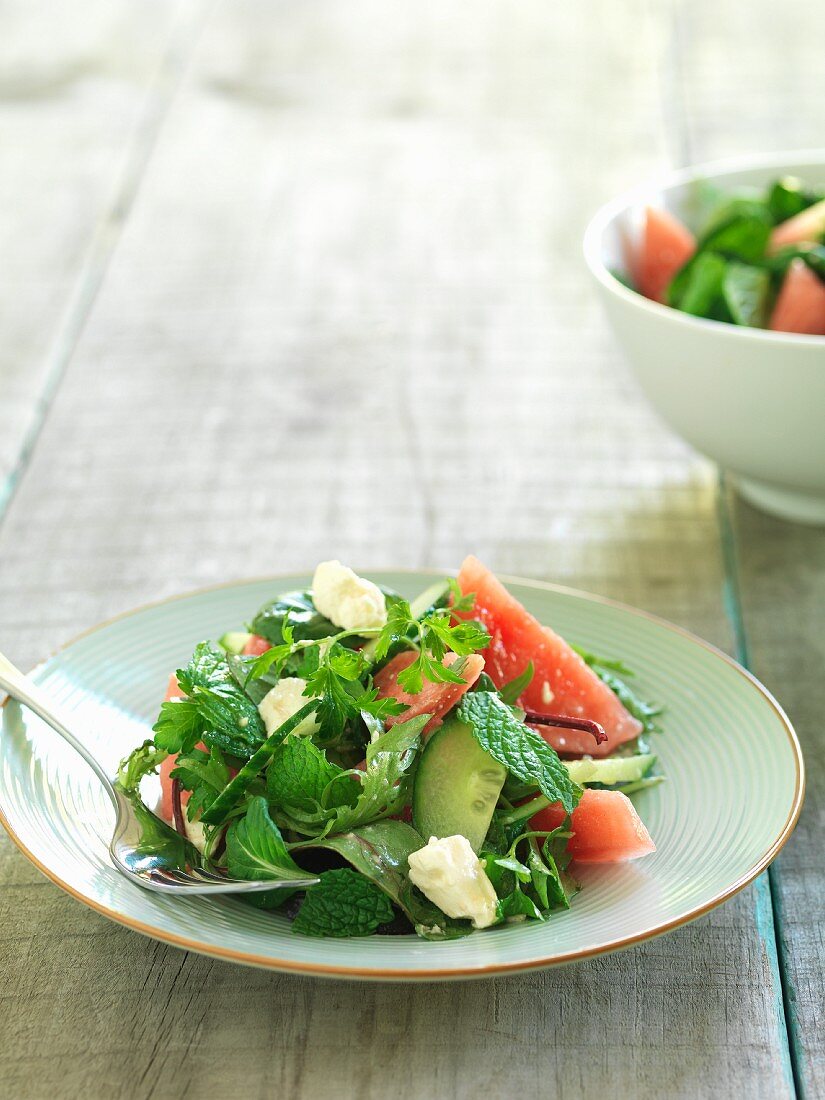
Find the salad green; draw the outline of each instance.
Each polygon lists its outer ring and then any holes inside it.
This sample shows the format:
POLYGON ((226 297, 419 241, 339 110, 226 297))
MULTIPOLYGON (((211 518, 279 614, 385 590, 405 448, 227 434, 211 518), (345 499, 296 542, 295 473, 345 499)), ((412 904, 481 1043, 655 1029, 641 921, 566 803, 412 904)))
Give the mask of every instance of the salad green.
POLYGON ((580 650, 582 675, 597 675, 639 722, 640 736, 611 757, 562 760, 538 726, 527 724, 518 700, 534 677, 531 660, 517 677, 497 688, 489 659, 491 638, 482 615, 475 619, 474 598, 451 579, 410 604, 397 593, 384 591, 335 561, 320 565, 311 591, 283 594, 257 612, 246 631, 232 630, 217 643, 200 642, 187 665, 177 670, 175 691, 162 703, 151 740, 136 748, 119 768, 121 787, 136 793, 145 777, 160 770, 163 793, 162 814, 214 864, 237 878, 288 882, 314 872, 320 881, 306 891, 281 890, 255 895, 249 904, 285 909, 297 934, 334 937, 413 929, 426 939, 443 939, 513 920, 545 920, 553 910, 567 908, 577 885, 567 872, 576 811, 586 786, 617 791, 651 781, 655 760, 646 739, 660 711, 628 686, 629 669, 580 650), (549 825, 534 816, 548 808, 557 816, 549 825))

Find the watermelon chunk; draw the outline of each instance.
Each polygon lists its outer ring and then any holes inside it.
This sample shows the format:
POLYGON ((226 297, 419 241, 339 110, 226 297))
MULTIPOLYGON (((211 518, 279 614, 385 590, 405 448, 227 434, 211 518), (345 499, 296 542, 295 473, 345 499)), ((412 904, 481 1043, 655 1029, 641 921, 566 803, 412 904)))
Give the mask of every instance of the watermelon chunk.
POLYGON ((778 296, 769 324, 770 330, 815 335, 825 335, 825 284, 802 259, 797 257, 790 264, 778 296))
POLYGON ((820 243, 825 237, 825 200, 822 200, 781 223, 772 230, 768 246, 769 253, 774 253, 786 246, 803 243, 820 243))
POLYGON ((429 713, 433 716, 424 729, 425 734, 433 732, 441 723, 442 718, 448 713, 478 678, 484 667, 484 660, 479 654, 473 654, 461 659, 454 654, 446 654, 443 664, 448 667, 457 660, 464 660, 462 672, 463 684, 435 683, 424 679, 422 691, 416 694, 410 694, 401 689, 398 683, 398 677, 416 658, 414 651, 406 651, 399 654, 391 660, 373 678, 380 698, 394 698, 399 702, 407 705, 408 709, 399 715, 387 718, 386 723, 387 728, 421 714, 429 713))
POLYGON ((256 634, 251 634, 242 651, 242 655, 247 655, 260 656, 271 648, 272 644, 268 639, 256 634))
POLYGON ((636 259, 634 275, 637 288, 644 296, 665 304, 667 289, 674 276, 695 252, 696 242, 690 231, 673 215, 662 209, 647 207, 641 244, 636 259))
MULTIPOLYGON (((586 788, 579 803, 574 810, 571 819, 572 836, 567 845, 567 851, 575 861, 592 863, 620 862, 639 858, 656 851, 655 844, 629 798, 620 791, 586 788)), ((550 830, 560 827, 566 816, 561 804, 556 803, 537 813, 530 820, 530 828, 540 830, 550 830)))
POLYGON ((475 593, 475 606, 466 617, 480 619, 491 636, 491 644, 483 653, 485 671, 499 688, 520 675, 531 660, 534 667, 534 677, 518 701, 525 710, 586 718, 601 724, 609 740, 597 745, 587 732, 542 726, 534 727, 557 751, 569 754, 588 753, 595 757, 606 756, 621 744, 638 736, 642 729, 641 723, 630 714, 616 696, 596 675, 565 641, 550 628, 542 626, 478 559, 472 556, 465 559, 458 576, 458 583, 463 594, 475 593))

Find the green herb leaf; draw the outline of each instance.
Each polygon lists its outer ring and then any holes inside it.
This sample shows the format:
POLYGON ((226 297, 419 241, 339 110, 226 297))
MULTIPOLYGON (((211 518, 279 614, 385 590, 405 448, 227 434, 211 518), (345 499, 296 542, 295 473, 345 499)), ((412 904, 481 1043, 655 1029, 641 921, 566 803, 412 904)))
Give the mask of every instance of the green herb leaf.
POLYGON ((299 880, 311 877, 295 863, 288 851, 278 828, 270 817, 265 799, 259 796, 252 799, 248 811, 245 816, 234 821, 227 830, 226 847, 227 869, 232 876, 247 880, 299 880))
POLYGON ((458 717, 469 725, 479 744, 514 776, 526 782, 531 781, 537 784, 544 795, 554 801, 560 801, 568 813, 572 811, 581 794, 581 790, 572 780, 557 754, 538 733, 518 720, 496 694, 485 692, 466 693, 458 705, 458 717))
POLYGON ((239 770, 224 789, 202 814, 202 821, 206 824, 217 825, 223 822, 243 796, 251 783, 268 764, 281 742, 311 714, 315 711, 318 705, 317 700, 311 700, 272 733, 261 746, 239 770))
POLYGON ((350 869, 344 868, 321 873, 318 886, 310 888, 292 926, 294 932, 312 936, 341 937, 371 935, 379 926, 393 919, 393 907, 386 894, 367 878, 350 869))
POLYGON ((534 665, 530 660, 523 672, 518 676, 504 685, 499 689, 499 693, 504 702, 511 706, 515 704, 519 698, 532 681, 534 674, 534 665))
POLYGON ((289 812, 305 810, 312 812, 330 805, 349 804, 356 799, 361 787, 354 778, 327 759, 325 753, 307 737, 292 737, 283 742, 277 749, 267 770, 267 792, 270 803, 289 812))
POLYGON ((497 911, 500 919, 524 917, 543 921, 544 917, 533 900, 522 891, 521 887, 517 885, 512 893, 498 902, 497 911))
POLYGON ((117 778, 119 785, 126 791, 136 791, 144 775, 156 772, 157 768, 169 754, 165 749, 159 747, 153 742, 147 740, 119 764, 117 778))
POLYGON ((723 280, 722 291, 733 321, 737 324, 752 327, 764 327, 767 322, 768 305, 770 293, 770 277, 768 272, 761 268, 732 261, 727 267, 723 280))
POLYGON ((797 177, 784 177, 774 182, 768 194, 767 207, 775 225, 785 221, 825 198, 825 193, 807 189, 797 177))
POLYGON ((203 726, 199 705, 193 701, 181 699, 179 700, 166 700, 162 703, 159 716, 153 728, 155 736, 154 742, 158 749, 170 754, 191 749, 201 737, 203 726))
POLYGON ((183 788, 192 792, 187 806, 187 815, 190 820, 194 820, 197 814, 209 806, 229 781, 230 775, 220 750, 215 748, 209 751, 194 748, 187 753, 177 755, 176 766, 172 769, 171 777, 179 780, 183 788))
POLYGON ((711 252, 703 252, 695 255, 675 278, 668 293, 670 304, 689 314, 701 317, 710 316, 718 302, 722 300, 722 288, 727 265, 722 257, 711 252))
MULTIPOLYGON (((634 674, 620 662, 615 661, 597 656, 579 647, 574 646, 575 651, 596 674, 616 695, 628 711, 641 722, 645 734, 662 732, 656 718, 662 714, 664 709, 661 705, 644 700, 627 682, 627 678, 632 678, 634 674)), ((640 753, 646 753, 647 749, 642 745, 637 745, 633 748, 640 753)))
POLYGON ((340 629, 316 610, 310 591, 304 590, 285 594, 263 607, 258 613, 250 625, 251 631, 266 639, 276 646, 286 643, 289 637, 295 640, 318 640, 338 633, 340 629))

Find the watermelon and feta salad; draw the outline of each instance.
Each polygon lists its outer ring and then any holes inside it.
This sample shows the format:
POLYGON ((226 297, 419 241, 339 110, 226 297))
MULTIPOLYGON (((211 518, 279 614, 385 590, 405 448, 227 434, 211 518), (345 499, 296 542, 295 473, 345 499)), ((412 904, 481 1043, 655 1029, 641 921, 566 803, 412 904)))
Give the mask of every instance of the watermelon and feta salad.
POLYGON ((637 860, 656 848, 628 795, 661 781, 649 743, 661 708, 640 698, 623 663, 575 648, 548 626, 540 624, 481 562, 469 556, 457 576, 436 584, 410 602, 332 560, 318 565, 310 590, 283 593, 258 611, 245 631, 230 631, 217 642, 201 641, 187 666, 173 673, 153 733, 119 767, 118 782, 137 799, 144 777, 159 770, 162 794, 158 812, 211 864, 240 879, 281 881, 314 875, 318 883, 300 892, 287 887, 247 896, 250 904, 285 911, 295 932, 319 937, 412 931, 436 941, 515 921, 545 921, 553 911, 570 907, 576 864, 637 860))
POLYGON ((621 280, 648 298, 696 316, 743 326, 825 336, 825 192, 806 187, 799 179, 787 177, 777 180, 763 191, 720 192, 706 183, 697 185, 695 199, 687 206, 695 208, 695 224, 690 228, 667 210, 649 207, 645 210, 643 230, 628 259, 628 277, 621 280))

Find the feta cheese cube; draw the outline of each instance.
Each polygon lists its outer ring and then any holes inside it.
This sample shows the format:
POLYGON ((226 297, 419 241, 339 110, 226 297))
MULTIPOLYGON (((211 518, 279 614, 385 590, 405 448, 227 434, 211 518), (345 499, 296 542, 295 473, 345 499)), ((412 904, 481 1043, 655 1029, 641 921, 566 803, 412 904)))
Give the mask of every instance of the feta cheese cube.
POLYGON ((344 630, 357 631, 383 627, 387 621, 386 599, 377 585, 359 576, 353 571, 336 560, 319 563, 315 571, 312 587, 313 603, 318 611, 336 625, 344 630))
MULTIPOLYGON (((287 677, 280 680, 259 703, 258 708, 269 736, 307 703, 310 699, 303 695, 307 681, 298 677, 287 677)), ((294 735, 310 735, 318 729, 318 723, 314 713, 303 720, 293 732, 294 735)))
POLYGON ((447 915, 454 918, 470 918, 475 928, 486 928, 496 922, 497 896, 481 862, 463 834, 442 838, 430 837, 428 845, 409 856, 409 878, 425 895, 447 915))

